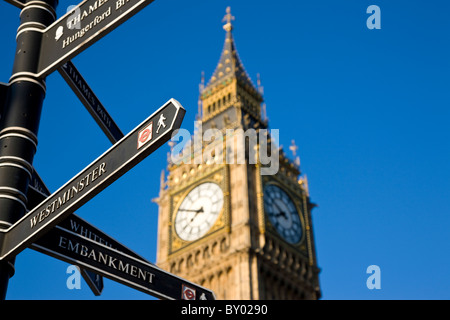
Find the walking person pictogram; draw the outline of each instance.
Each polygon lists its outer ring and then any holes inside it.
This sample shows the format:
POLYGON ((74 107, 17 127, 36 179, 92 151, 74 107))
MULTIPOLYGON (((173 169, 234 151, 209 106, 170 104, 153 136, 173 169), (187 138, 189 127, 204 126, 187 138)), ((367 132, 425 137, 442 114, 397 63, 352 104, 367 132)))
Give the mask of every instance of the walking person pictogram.
POLYGON ((162 125, 163 129, 164 127, 165 129, 166 125, 164 122, 166 119, 162 113, 159 119, 157 124, 158 126, 156 132, 157 133, 159 133, 159 131, 162 125))

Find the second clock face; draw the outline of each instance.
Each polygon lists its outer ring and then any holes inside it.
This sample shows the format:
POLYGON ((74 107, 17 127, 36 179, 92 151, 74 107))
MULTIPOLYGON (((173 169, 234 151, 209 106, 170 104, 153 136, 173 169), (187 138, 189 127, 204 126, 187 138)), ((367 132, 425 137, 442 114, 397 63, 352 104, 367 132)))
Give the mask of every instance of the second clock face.
POLYGON ((184 199, 178 209, 175 219, 175 231, 180 238, 186 241, 193 241, 205 235, 215 222, 219 215, 223 206, 223 190, 215 183, 208 182, 200 185, 191 190, 184 199))
POLYGON ((282 189, 275 185, 269 184, 264 189, 264 207, 270 221, 280 235, 288 242, 292 244, 296 244, 301 240, 302 232, 300 217, 298 212, 294 203, 287 193, 282 189))

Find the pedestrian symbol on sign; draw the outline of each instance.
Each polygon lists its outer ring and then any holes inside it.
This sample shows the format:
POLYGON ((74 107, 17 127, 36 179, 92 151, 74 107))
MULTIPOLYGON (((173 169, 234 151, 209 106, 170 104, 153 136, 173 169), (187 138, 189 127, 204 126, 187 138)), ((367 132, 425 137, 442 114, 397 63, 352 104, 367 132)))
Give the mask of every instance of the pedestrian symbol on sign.
POLYGON ((164 120, 166 120, 166 119, 162 113, 158 121, 158 122, 157 126, 158 125, 156 132, 157 133, 159 133, 159 131, 162 125, 163 129, 164 128, 166 127, 166 123, 165 125, 164 120))

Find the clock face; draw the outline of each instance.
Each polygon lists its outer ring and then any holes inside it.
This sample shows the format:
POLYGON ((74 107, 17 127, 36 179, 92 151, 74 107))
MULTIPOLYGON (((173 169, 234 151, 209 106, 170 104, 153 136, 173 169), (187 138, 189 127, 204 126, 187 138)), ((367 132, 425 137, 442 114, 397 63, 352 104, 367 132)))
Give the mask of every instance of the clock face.
POLYGON ((270 184, 264 188, 264 207, 270 221, 280 235, 288 242, 292 244, 298 243, 301 239, 302 235, 302 231, 300 217, 295 205, 287 193, 278 186, 270 184))
POLYGON ((224 198, 222 189, 215 183, 208 182, 200 185, 191 190, 182 202, 177 212, 175 219, 175 231, 180 238, 186 241, 192 241, 198 239, 207 233, 216 221, 223 206, 223 198, 224 198))

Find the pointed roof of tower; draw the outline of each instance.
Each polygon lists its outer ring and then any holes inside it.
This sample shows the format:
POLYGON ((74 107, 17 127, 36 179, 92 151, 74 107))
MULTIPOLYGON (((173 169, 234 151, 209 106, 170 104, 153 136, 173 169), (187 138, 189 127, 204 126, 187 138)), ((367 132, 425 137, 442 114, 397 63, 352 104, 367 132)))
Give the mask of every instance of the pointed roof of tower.
POLYGON ((223 27, 226 32, 225 41, 219 62, 211 78, 205 87, 206 90, 224 82, 231 78, 235 78, 243 85, 249 85, 252 89, 256 89, 250 78, 245 70, 237 52, 236 46, 232 34, 233 27, 231 21, 235 20, 235 17, 231 15, 230 7, 227 7, 225 16, 223 20, 226 24, 223 27))

